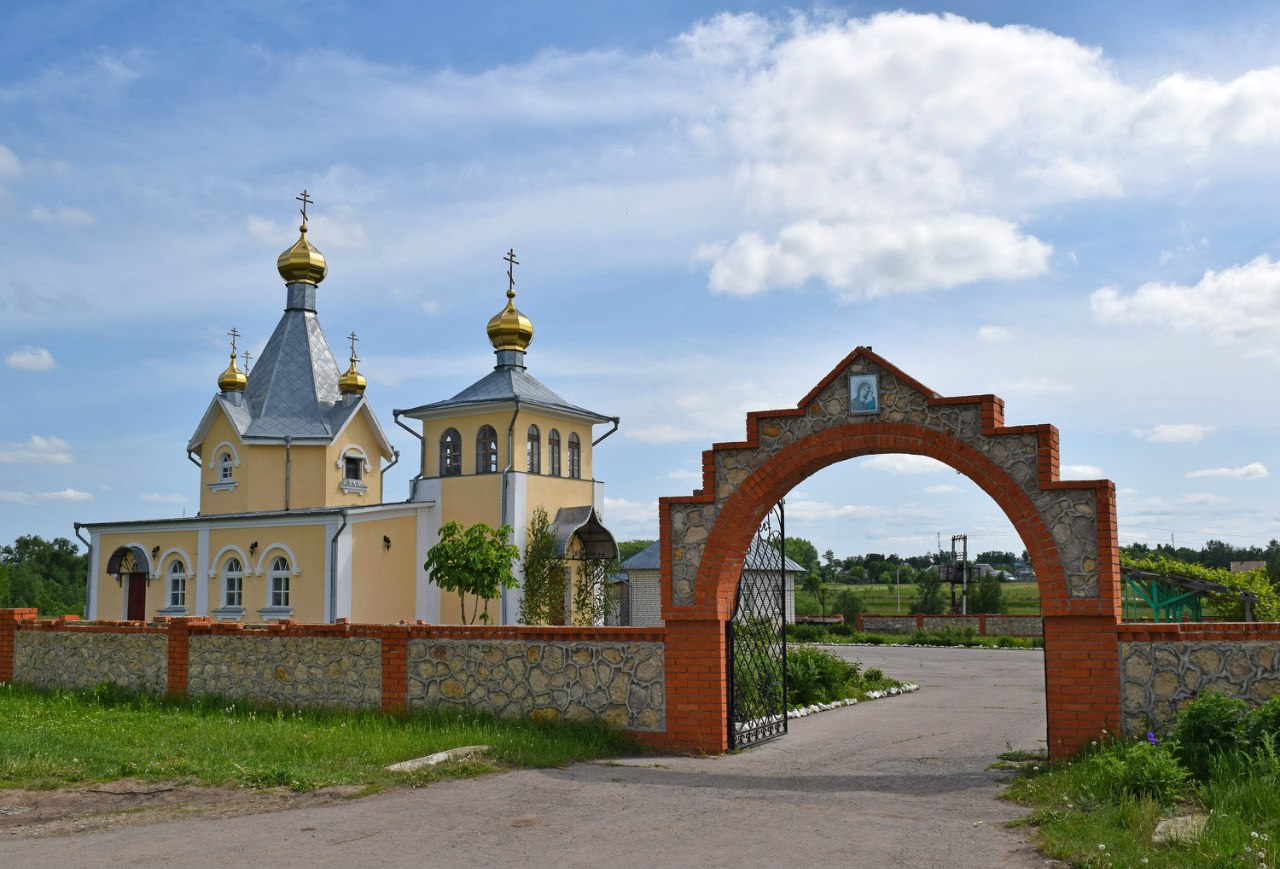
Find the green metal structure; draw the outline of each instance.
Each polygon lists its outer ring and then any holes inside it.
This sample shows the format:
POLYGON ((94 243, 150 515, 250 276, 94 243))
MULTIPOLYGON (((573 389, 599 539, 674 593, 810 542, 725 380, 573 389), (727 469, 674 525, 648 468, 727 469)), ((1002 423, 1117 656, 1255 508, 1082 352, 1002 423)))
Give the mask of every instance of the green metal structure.
POLYGON ((1258 599, 1252 593, 1204 580, 1177 574, 1162 574, 1122 566, 1121 571, 1124 582, 1124 621, 1138 621, 1144 604, 1149 607, 1155 622, 1203 621, 1202 598, 1209 593, 1233 597, 1244 602, 1245 622, 1254 621, 1253 606, 1258 599))

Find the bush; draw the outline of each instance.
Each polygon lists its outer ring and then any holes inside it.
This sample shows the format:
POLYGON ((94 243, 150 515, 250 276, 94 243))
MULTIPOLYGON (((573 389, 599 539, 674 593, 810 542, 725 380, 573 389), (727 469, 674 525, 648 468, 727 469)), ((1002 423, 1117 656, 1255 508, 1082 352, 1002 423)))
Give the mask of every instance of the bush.
POLYGON ((798 642, 819 642, 826 638, 826 631, 822 626, 803 624, 787 624, 786 629, 786 639, 798 642))
POLYGON ((827 651, 809 648, 798 648, 787 652, 787 705, 792 708, 819 703, 828 703, 848 696, 859 686, 861 679, 859 664, 846 661, 827 651))
POLYGON ((1280 741, 1280 694, 1272 697, 1263 704, 1247 714, 1244 724, 1244 736, 1250 748, 1256 751, 1263 745, 1265 737, 1269 735, 1273 739, 1273 744, 1280 741))
POLYGON ((1248 707, 1243 700, 1213 691, 1205 691, 1180 711, 1173 732, 1179 757, 1188 770, 1200 780, 1208 779, 1215 756, 1237 750, 1243 742, 1248 707))
POLYGON ((868 682, 876 682, 883 681, 885 678, 883 671, 878 668, 870 668, 865 671, 863 675, 864 680, 868 682))
POLYGON ((1164 744, 1152 744, 1144 740, 1108 742, 1094 753, 1085 756, 1080 762, 1081 798, 1087 801, 1092 797, 1118 802, 1124 797, 1148 797, 1163 807, 1171 806, 1179 800, 1186 785, 1188 773, 1179 763, 1173 752, 1164 744))
POLYGON ((828 635, 845 638, 852 638, 858 635, 855 627, 848 623, 832 625, 828 630, 828 635))

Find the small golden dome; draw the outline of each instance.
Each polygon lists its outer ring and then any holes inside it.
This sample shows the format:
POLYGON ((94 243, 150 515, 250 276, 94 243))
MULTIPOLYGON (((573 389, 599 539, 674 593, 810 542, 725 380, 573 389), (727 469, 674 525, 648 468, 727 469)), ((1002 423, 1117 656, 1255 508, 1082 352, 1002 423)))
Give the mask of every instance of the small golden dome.
POLYGON ((496 350, 513 350, 524 351, 531 342, 534 332, 531 321, 515 308, 513 301, 515 296, 514 290, 510 289, 506 292, 508 300, 505 308, 488 322, 487 331, 490 341, 496 350))
POLYGON ((305 222, 300 228, 300 238, 292 247, 280 254, 277 264, 279 272, 287 284, 295 282, 317 284, 324 280, 327 273, 327 266, 325 258, 306 238, 307 229, 305 222))
POLYGON ((364 395, 367 385, 367 380, 356 368, 357 357, 353 352, 350 358, 350 365, 347 371, 341 375, 338 382, 341 394, 349 394, 364 395))
POLYGON ((217 382, 220 391, 227 392, 231 391, 240 392, 246 390, 247 376, 237 368, 236 355, 233 348, 230 358, 230 364, 219 377, 217 382))

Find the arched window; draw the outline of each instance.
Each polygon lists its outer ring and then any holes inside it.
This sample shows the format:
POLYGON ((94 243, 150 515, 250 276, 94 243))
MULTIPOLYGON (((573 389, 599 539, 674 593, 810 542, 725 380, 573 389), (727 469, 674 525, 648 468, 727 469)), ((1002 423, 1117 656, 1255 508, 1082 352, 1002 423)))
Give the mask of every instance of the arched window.
POLYGON ((229 481, 233 479, 234 461, 232 455, 229 451, 224 451, 219 458, 219 477, 220 481, 229 481))
POLYGON ((579 436, 575 433, 570 433, 568 443, 568 465, 569 477, 576 479, 581 478, 581 447, 579 436))
POLYGON ((290 578, 291 574, 288 560, 282 556, 277 556, 272 560, 269 574, 270 588, 270 595, 269 606, 274 607, 289 607, 290 589, 290 578))
POLYGON ((241 607, 243 600, 243 579, 244 573, 242 564, 238 558, 232 557, 226 561, 223 569, 224 581, 224 606, 231 607, 241 607))
POLYGON ((176 560, 170 563, 169 574, 169 607, 185 607, 187 573, 185 565, 181 560, 176 560))
POLYGON ((535 425, 530 425, 528 430, 527 445, 527 468, 529 473, 541 474, 541 442, 539 428, 535 425))
POLYGON ((561 476, 561 437, 559 431, 554 428, 550 430, 548 438, 548 473, 553 476, 561 476))
POLYGON ((478 432, 476 442, 476 473, 496 473, 498 469, 497 442, 497 435, 495 429, 491 426, 485 425, 478 432))
POLYGON ((461 474, 461 438, 459 432, 453 428, 449 428, 442 434, 439 445, 440 455, 440 476, 453 476, 461 474))

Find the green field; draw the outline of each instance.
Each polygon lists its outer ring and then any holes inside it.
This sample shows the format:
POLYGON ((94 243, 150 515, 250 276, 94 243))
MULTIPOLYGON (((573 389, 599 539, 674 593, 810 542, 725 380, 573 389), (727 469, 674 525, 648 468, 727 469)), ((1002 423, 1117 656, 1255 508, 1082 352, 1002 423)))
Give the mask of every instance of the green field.
MULTIPOLYGON (((859 585, 827 584, 827 609, 831 611, 840 592, 846 590, 851 590, 861 595, 865 603, 865 612, 884 614, 908 613, 916 597, 915 583, 902 583, 900 590, 900 610, 895 585, 876 584, 859 585)), ((1005 606, 1005 613, 1017 615, 1037 615, 1041 612, 1038 586, 1034 580, 1002 583, 1005 606)), ((820 607, 814 596, 798 588, 796 592, 796 610, 799 615, 819 614, 820 607)), ((949 588, 943 585, 944 597, 949 601, 949 588)), ((957 605, 960 597, 960 590, 957 586, 957 605)))

